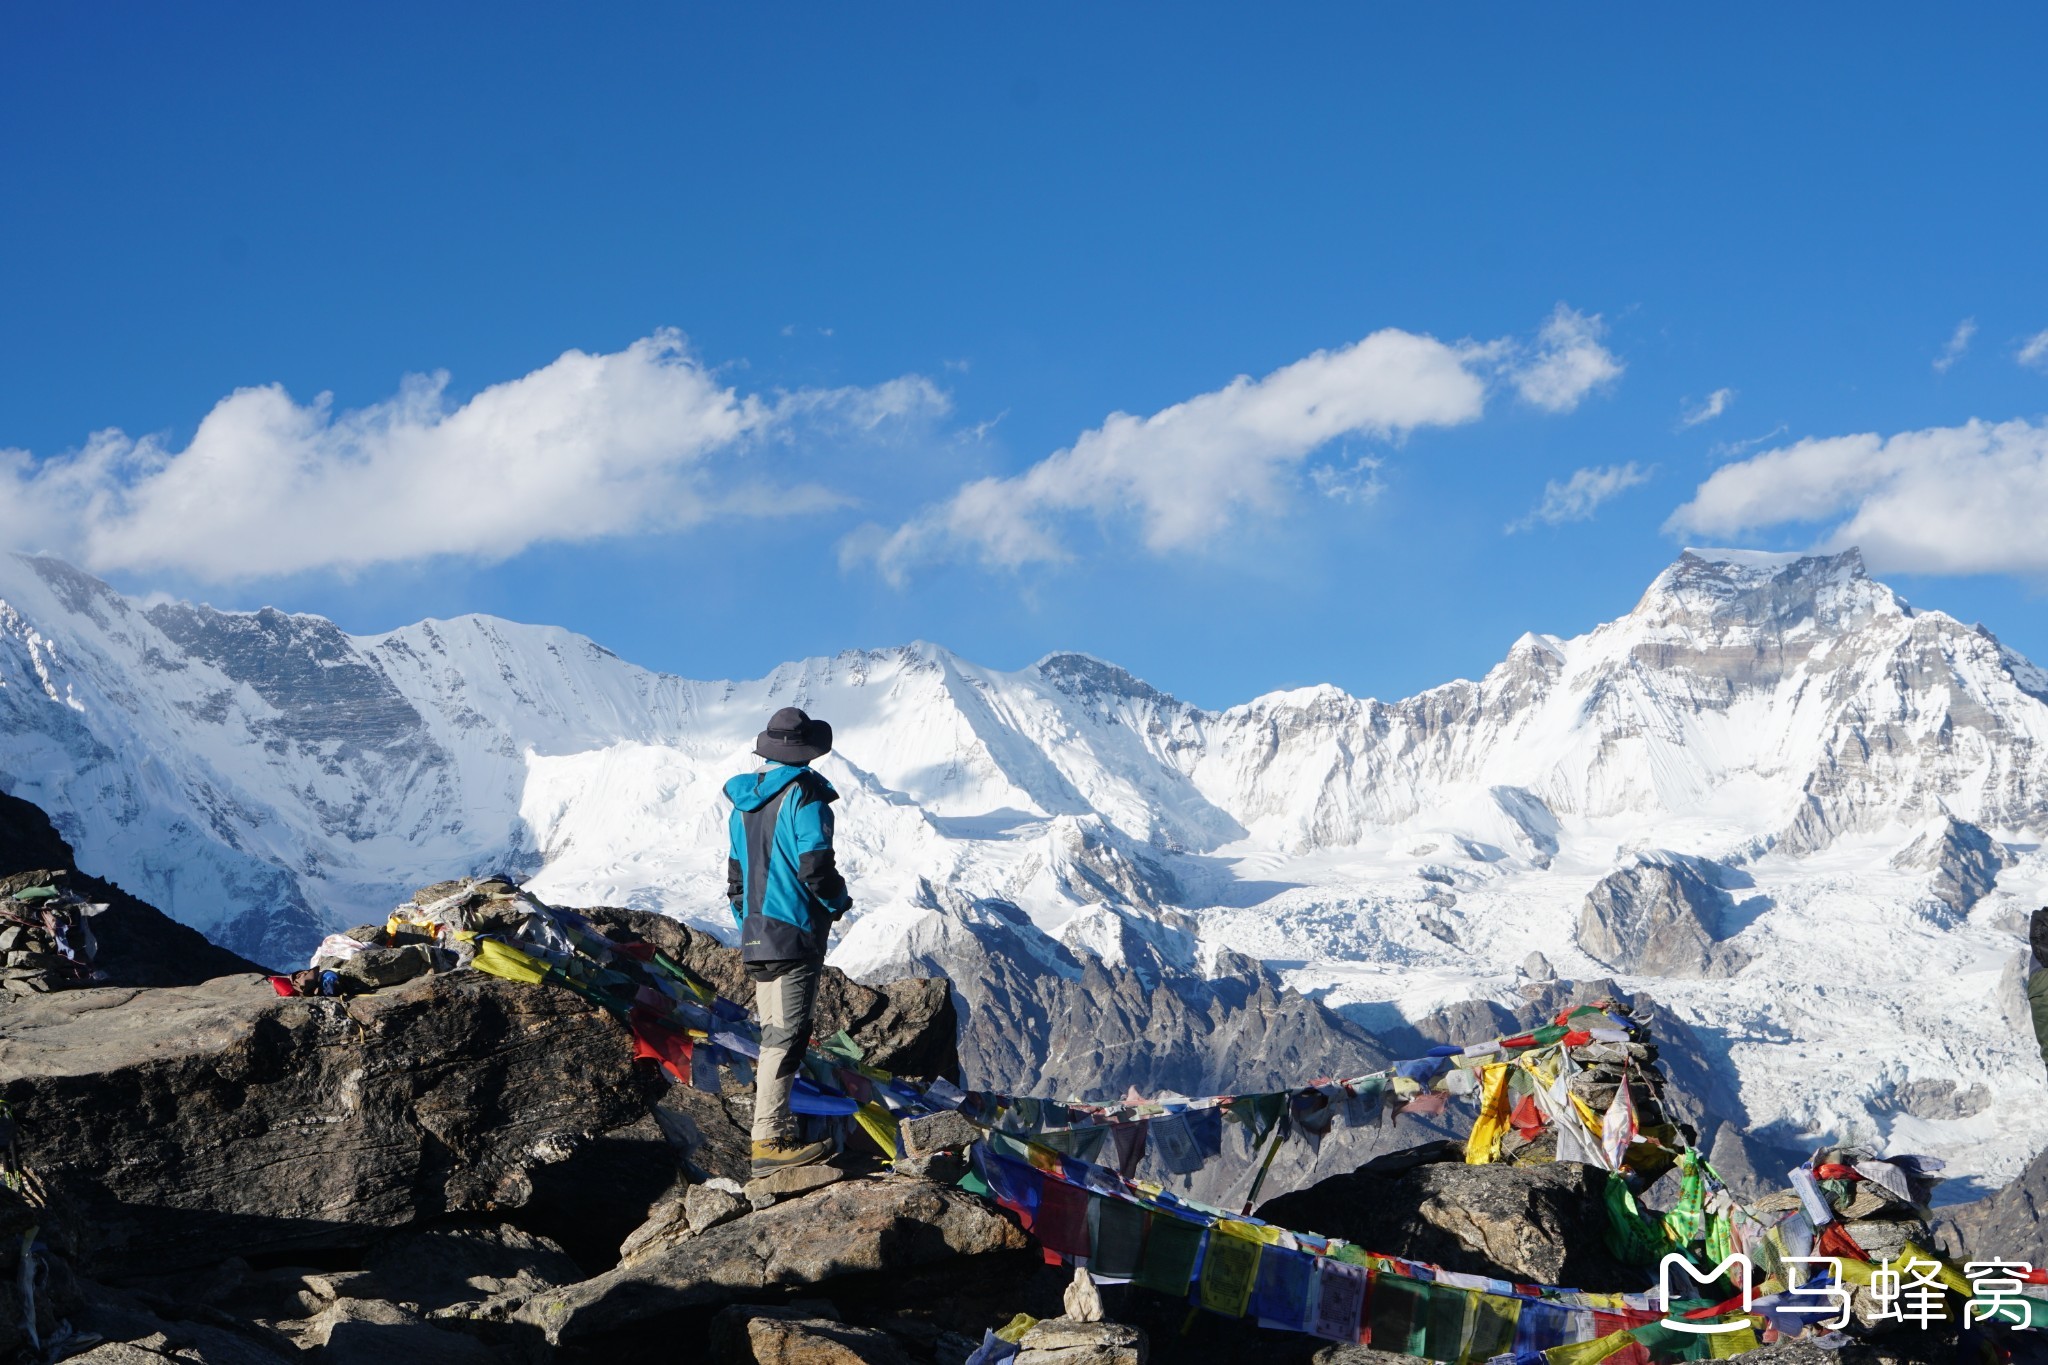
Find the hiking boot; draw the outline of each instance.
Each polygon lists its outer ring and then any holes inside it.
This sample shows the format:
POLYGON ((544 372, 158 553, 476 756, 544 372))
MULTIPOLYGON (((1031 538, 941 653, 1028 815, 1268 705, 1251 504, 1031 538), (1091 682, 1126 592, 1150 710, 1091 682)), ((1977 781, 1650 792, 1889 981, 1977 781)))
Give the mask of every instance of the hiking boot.
POLYGON ((816 1164, 825 1161, 832 1153, 832 1144, 824 1140, 799 1145, 793 1134, 771 1142, 754 1141, 751 1145, 752 1175, 756 1179, 782 1170, 816 1164))

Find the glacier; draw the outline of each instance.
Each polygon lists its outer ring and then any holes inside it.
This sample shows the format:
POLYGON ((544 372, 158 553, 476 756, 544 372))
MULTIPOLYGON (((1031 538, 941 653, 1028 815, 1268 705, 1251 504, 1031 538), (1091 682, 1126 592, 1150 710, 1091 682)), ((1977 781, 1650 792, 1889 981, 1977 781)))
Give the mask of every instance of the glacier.
POLYGON ((2048 1090, 2022 1001, 2025 914, 2048 899, 2048 676, 1982 628, 1911 606, 1867 574, 1859 556, 1686 550, 1621 618, 1574 638, 1525 634, 1484 677, 1385 702, 1323 686, 1271 694, 1218 712, 1191 706, 1098 658, 1058 653, 1016 672, 981 668, 931 643, 803 660, 751 681, 698 682, 639 668, 573 632, 474 616, 354 637, 319 617, 134 599, 55 559, 0 556, 0 788, 47 809, 82 861, 240 952, 286 964, 331 927, 374 919, 415 885, 481 870, 512 872, 550 901, 653 909, 724 934, 722 780, 748 763, 752 737, 772 709, 796 704, 833 722, 839 750, 818 764, 840 790, 839 841, 857 905, 834 939, 833 962, 870 981, 912 970, 982 971, 990 950, 1044 978, 1078 979, 1089 961, 1149 980, 1242 977, 1246 960, 1371 1031, 1481 1002, 1520 1005, 1549 973, 1651 992, 1735 1079, 1727 1116, 1787 1147, 1831 1137, 1944 1155, 1967 1189, 2005 1179, 2048 1140, 2048 1090))

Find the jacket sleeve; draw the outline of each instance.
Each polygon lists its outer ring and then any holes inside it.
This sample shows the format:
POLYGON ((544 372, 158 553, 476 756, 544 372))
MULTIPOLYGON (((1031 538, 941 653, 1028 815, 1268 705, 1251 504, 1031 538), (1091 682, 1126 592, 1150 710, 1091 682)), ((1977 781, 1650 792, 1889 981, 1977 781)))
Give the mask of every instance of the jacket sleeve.
POLYGON ((729 819, 729 851, 726 863, 726 888, 729 906, 737 925, 743 933, 745 924, 745 909, 743 829, 739 812, 735 809, 729 819))
POLYGON ((833 843, 833 818, 829 804, 806 791, 805 799, 793 813, 793 829, 798 857, 798 875, 804 885, 836 916, 850 909, 852 903, 845 880, 837 869, 833 843))

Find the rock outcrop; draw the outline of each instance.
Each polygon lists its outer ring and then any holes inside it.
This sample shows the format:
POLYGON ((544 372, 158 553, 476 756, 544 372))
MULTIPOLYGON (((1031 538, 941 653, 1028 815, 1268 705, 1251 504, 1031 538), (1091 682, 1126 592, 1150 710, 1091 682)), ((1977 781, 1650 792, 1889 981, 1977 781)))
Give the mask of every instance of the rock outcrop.
POLYGON ((672 1327, 697 1312, 776 1290, 809 1289, 852 1276, 908 1273, 945 1261, 1004 1253, 1029 1253, 1031 1242, 1017 1227, 980 1200, 952 1188, 909 1179, 887 1177, 839 1183, 685 1239, 659 1253, 563 1289, 536 1296, 519 1310, 518 1319, 539 1329, 551 1344, 646 1333, 672 1327))
POLYGON ((1892 857, 1892 866, 1905 870, 1922 870, 1931 873, 1929 892, 1936 905, 1943 908, 1943 918, 1954 920, 1965 916, 1980 899, 1991 891, 2000 873, 2017 859, 2007 847, 1974 824, 1945 816, 1892 857))
POLYGON ((1737 944, 1723 941, 1733 899, 1705 873, 1700 860, 1661 855, 1642 858, 1605 876, 1589 893, 1582 907, 1577 928, 1578 945, 1604 966, 1635 975, 1716 978, 1732 976, 1749 962, 1749 954, 1737 944))
POLYGON ((969 901, 948 888, 925 883, 919 895, 934 911, 935 935, 914 940, 876 969, 901 977, 937 977, 949 982, 963 1004, 959 1044, 962 1063, 979 1084, 1020 1093, 1072 1094, 1084 1098, 1117 1096, 1133 1085, 1143 1093, 1213 1094, 1268 1089, 1314 1074, 1359 1074, 1391 1060, 1377 1037, 1284 985, 1260 962, 1227 953, 1200 972, 1139 932, 1140 916, 1118 916, 1117 963, 1092 952, 1046 946, 1020 908, 998 900, 969 901))
POLYGON ((136 987, 191 985, 221 976, 263 970, 257 964, 211 942, 194 929, 178 923, 110 882, 79 872, 72 850, 40 807, 16 797, 0 794, 0 899, 23 887, 54 884, 107 907, 91 921, 100 948, 94 965, 105 975, 100 984, 136 987))
POLYGON ((1256 1215, 1283 1226, 1343 1238, 1376 1249, 1400 1248, 1399 1254, 1456 1271, 1524 1282, 1566 1284, 1593 1291, 1634 1291, 1643 1288, 1644 1271, 1618 1262, 1605 1250, 1604 1173, 1569 1161, 1531 1167, 1469 1166, 1454 1160, 1424 1164, 1391 1174, 1365 1167, 1264 1203, 1256 1215))
MULTIPOLYGON (((958 1188, 907 1177, 853 1178, 800 1197, 742 1196, 751 1090, 726 1078, 721 1094, 682 1087, 633 1055, 627 1029, 576 992, 462 971, 436 971, 350 997, 280 996, 267 975, 127 898, 106 942, 147 945, 154 955, 115 957, 119 982, 58 989, 0 1004, 0 1165, 0 1358, 70 1354, 93 1337, 106 1339, 82 1357, 110 1365, 163 1358, 270 1365, 309 1353, 326 1362, 579 1359, 579 1339, 602 1351, 645 1351, 684 1314, 699 1339, 712 1312, 815 1284, 888 1281, 859 1295, 884 1321, 828 1325, 835 1309, 729 1333, 736 1359, 926 1361, 943 1335, 963 1359, 1000 1294, 1033 1281, 1039 1260, 1015 1222, 958 1188)), ((958 1074, 953 998, 942 981, 898 981, 870 988, 829 970, 820 993, 820 1033, 844 1030, 870 1062, 900 1072, 958 1074)), ((56 832, 25 802, 0 803, 0 878, 62 874, 112 904, 119 892, 78 873, 56 832)), ((732 996, 748 994, 736 953, 661 917, 599 908, 588 915, 606 933, 649 939, 732 996)))
POLYGON ((1945 1241, 1954 1248, 1988 1248, 2001 1257, 2026 1261, 2034 1265, 2048 1265, 2048 1152, 2043 1152, 2032 1160, 2013 1181, 1983 1199, 1942 1209, 1940 1225, 1945 1241))
POLYGON ((527 987, 468 973, 422 979, 392 992, 348 999, 280 999, 263 977, 242 975, 182 988, 73 990, 15 1004, 0 1043, 5 1098, 20 1125, 19 1157, 80 1211, 93 1231, 84 1262, 93 1273, 161 1272, 204 1265, 226 1253, 269 1256, 365 1246, 383 1232, 430 1216, 526 1209, 544 1227, 570 1214, 551 1207, 556 1188, 590 1182, 599 1195, 576 1214, 596 1224, 630 1227, 673 1178, 678 1160, 649 1114, 668 1086, 634 1064, 620 1026, 565 989, 527 987), (639 1198, 597 1182, 593 1168, 621 1158, 639 1198))

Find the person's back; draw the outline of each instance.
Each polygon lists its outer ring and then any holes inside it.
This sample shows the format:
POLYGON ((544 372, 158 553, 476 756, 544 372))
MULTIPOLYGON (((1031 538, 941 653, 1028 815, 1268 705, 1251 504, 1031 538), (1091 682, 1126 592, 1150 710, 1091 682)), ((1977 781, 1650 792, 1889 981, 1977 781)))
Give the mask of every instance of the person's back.
POLYGON ((829 783, 807 765, 832 749, 831 727, 796 708, 779 709, 756 740, 755 753, 768 761, 759 769, 730 779, 724 789, 734 808, 729 821, 728 898, 740 932, 743 963, 755 986, 762 1032, 752 1137, 754 1175, 823 1160, 831 1152, 828 1142, 800 1144, 789 1095, 810 1034, 812 1010, 832 922, 852 906, 836 864, 830 804, 838 798, 829 783))

